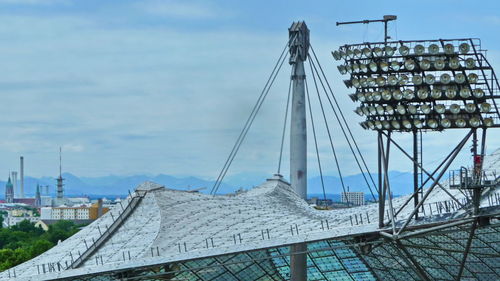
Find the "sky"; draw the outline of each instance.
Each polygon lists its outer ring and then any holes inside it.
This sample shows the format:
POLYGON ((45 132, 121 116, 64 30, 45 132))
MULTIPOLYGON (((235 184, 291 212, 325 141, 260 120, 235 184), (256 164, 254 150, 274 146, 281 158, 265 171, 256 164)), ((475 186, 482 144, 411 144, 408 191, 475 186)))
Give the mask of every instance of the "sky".
MULTIPOLYGON (((149 174, 191 175, 211 179, 216 178, 288 38, 288 28, 293 21, 305 20, 311 32, 311 43, 317 53, 369 165, 373 171, 376 166, 376 133, 360 129, 357 123, 363 120, 352 112, 356 105, 347 97, 351 90, 345 87, 330 52, 343 44, 383 40, 382 24, 336 26, 335 21, 344 21, 381 18, 385 14, 396 14, 399 20, 389 25, 389 35, 398 40, 477 37, 482 39, 482 47, 488 50, 488 58, 494 67, 500 67, 500 39, 497 32, 500 27, 500 1, 481 1, 481 6, 458 0, 421 1, 410 4, 400 1, 345 1, 255 1, 116 0, 112 1, 34 0, 0 0, 0 94, 2 98, 0 117, 0 172, 5 174, 18 168, 19 155, 25 157, 26 174, 33 176, 53 176, 58 174, 58 149, 63 146, 63 170, 81 176, 149 174)), ((246 174, 270 175, 276 172, 290 68, 285 64, 227 175, 234 176, 246 174)), ((424 134, 424 163, 435 166, 466 132, 460 131, 424 134)), ((360 173, 337 126, 333 126, 333 136, 342 164, 342 172, 346 175, 360 173)), ((337 175, 325 130, 317 134, 325 174, 337 175)), ((405 171, 412 167, 401 155, 394 151, 390 169, 405 171)), ((309 140, 310 176, 318 173, 312 141, 309 140)), ((499 132, 489 134, 488 153, 500 147, 499 132)), ((394 137, 409 149, 410 136, 401 134, 394 137)), ((456 165, 469 162, 469 155, 463 152, 456 165)), ((283 171, 287 171, 288 152, 286 147, 283 171)))

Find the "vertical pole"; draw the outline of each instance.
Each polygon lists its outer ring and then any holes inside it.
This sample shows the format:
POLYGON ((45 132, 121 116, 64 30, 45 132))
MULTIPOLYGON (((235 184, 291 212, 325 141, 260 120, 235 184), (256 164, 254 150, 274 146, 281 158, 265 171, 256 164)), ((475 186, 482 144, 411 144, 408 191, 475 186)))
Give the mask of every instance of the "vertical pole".
POLYGON ((378 144, 377 148, 378 154, 378 175, 379 201, 379 228, 385 227, 384 226, 384 219, 385 199, 385 195, 383 190, 382 179, 382 158, 381 154, 382 134, 379 130, 378 132, 378 144))
MULTIPOLYGON (((417 208, 419 199, 419 192, 417 192, 419 188, 418 175, 418 169, 419 169, 418 165, 419 161, 418 152, 418 134, 417 130, 413 130, 413 160, 414 158, 413 165, 413 178, 414 190, 413 188, 414 194, 414 207, 417 208)), ((418 212, 416 212, 415 215, 415 219, 418 219, 418 212)))
POLYGON ((477 133, 477 129, 473 129, 472 149, 473 159, 473 167, 472 180, 474 188, 473 189, 473 212, 475 215, 478 214, 479 210, 480 198, 481 192, 481 188, 479 187, 481 183, 480 181, 481 179, 481 172, 480 161, 478 161, 478 155, 477 150, 478 144, 477 133))
POLYGON ((305 90, 304 81, 305 77, 303 61, 299 61, 292 66, 294 69, 292 77, 293 81, 293 92, 292 101, 291 124, 290 155, 291 183, 292 187, 299 196, 303 199, 307 199, 307 163, 306 159, 307 155, 307 135, 306 120, 305 97, 305 90))
MULTIPOLYGON (((290 174, 291 186, 298 196, 305 200, 307 199, 307 132, 306 117, 305 94, 305 79, 304 62, 307 58, 309 43, 309 30, 304 22, 294 22, 289 29, 289 33, 290 41, 289 45, 290 49, 290 58, 289 62, 292 66, 292 97, 291 118, 290 141, 290 174)), ((291 245, 290 250, 291 281, 303 281, 307 280, 307 243, 291 245)))

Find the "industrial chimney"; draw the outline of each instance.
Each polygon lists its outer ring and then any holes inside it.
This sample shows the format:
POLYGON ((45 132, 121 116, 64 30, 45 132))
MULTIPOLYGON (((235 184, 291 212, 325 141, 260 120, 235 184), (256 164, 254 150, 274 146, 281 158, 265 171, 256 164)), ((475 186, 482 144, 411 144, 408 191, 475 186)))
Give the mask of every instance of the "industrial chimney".
POLYGON ((19 193, 20 198, 24 198, 25 197, 24 194, 24 159, 22 155, 20 158, 20 195, 19 193))
POLYGON ((17 175, 18 175, 17 171, 12 171, 11 174, 12 182, 15 196, 14 196, 15 198, 19 197, 19 193, 20 193, 18 189, 17 175))

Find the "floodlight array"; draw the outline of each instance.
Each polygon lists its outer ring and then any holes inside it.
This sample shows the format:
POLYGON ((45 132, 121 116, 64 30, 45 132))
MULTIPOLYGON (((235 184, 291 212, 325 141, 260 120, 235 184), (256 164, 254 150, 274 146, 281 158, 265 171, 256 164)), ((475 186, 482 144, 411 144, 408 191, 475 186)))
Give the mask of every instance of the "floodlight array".
POLYGON ((494 100, 495 96, 489 84, 492 77, 485 74, 485 70, 492 69, 484 63, 485 59, 477 40, 469 39, 450 40, 402 41, 383 43, 367 43, 342 46, 331 54, 337 60, 341 60, 345 63, 338 66, 339 73, 351 75, 349 79, 344 81, 347 87, 356 90, 350 96, 352 100, 362 103, 355 109, 356 113, 367 118, 361 125, 364 129, 405 131, 422 130, 441 130, 451 128, 467 128, 490 127, 498 125, 498 111, 494 100))

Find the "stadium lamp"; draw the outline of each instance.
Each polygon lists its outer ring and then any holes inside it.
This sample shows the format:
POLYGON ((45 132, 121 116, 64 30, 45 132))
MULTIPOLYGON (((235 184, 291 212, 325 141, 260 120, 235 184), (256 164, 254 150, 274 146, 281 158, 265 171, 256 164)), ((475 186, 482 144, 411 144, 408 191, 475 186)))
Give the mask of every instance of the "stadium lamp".
POLYGON ((381 42, 372 42, 343 46, 332 52, 333 58, 344 63, 337 68, 341 74, 351 76, 345 82, 347 87, 356 90, 350 96, 352 100, 362 104, 354 111, 367 119, 361 123, 363 128, 372 130, 403 131, 428 130, 441 130, 451 128, 481 128, 500 126, 500 122, 495 100, 499 95, 488 86, 489 76, 484 72, 485 66, 479 40, 471 39, 452 39, 450 40, 432 40, 381 42))

